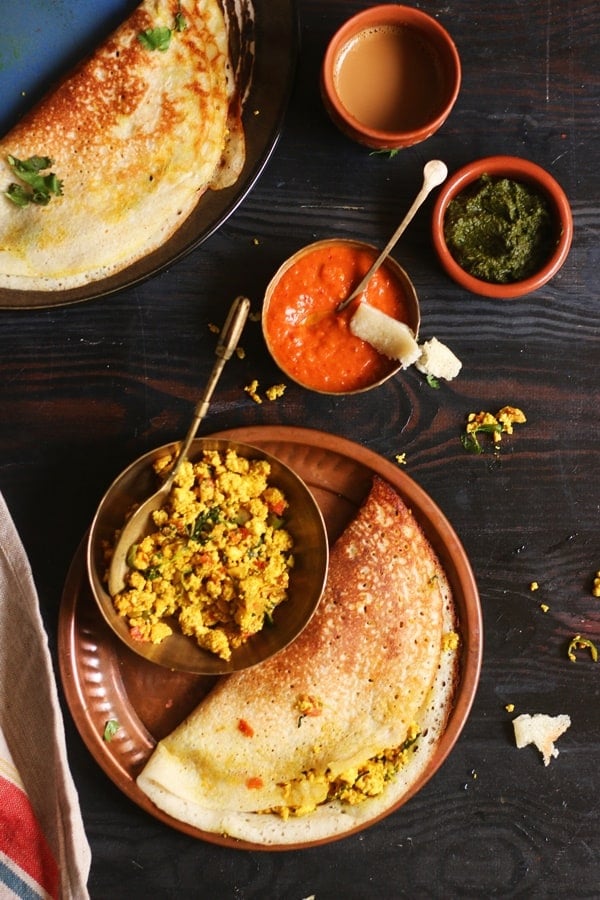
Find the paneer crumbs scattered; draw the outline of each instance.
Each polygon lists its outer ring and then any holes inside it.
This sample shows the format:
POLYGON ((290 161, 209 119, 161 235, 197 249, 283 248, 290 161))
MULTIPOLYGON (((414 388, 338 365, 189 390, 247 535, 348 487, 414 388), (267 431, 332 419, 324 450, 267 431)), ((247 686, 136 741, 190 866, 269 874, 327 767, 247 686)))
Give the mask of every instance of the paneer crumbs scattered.
POLYGON ((283 396, 286 389, 286 384, 277 384, 268 388, 265 392, 267 397, 271 402, 283 396))
MULTIPOLYGON (((293 565, 292 538, 284 526, 288 503, 283 493, 268 482, 271 468, 267 460, 243 458, 232 451, 205 451, 200 461, 183 463, 165 504, 153 513, 156 530, 130 549, 124 589, 112 599, 117 612, 127 618, 132 638, 157 644, 171 634, 175 620, 184 634, 194 638, 200 646, 227 660, 233 651, 268 622, 275 608, 287 598, 290 570, 293 565)), ((172 461, 170 457, 157 462, 157 471, 166 469, 172 461)))
POLYGON ((458 633, 452 631, 443 634, 442 639, 442 649, 446 651, 455 651, 459 647, 460 639, 458 633))
POLYGON ((244 387, 244 391, 249 395, 252 400, 258 404, 262 404, 262 399, 258 393, 258 388, 259 384, 257 379, 253 379, 249 384, 244 387))
POLYGON ((489 412, 482 411, 478 413, 472 412, 468 414, 465 432, 461 437, 464 448, 470 452, 483 453, 483 448, 478 439, 477 434, 484 433, 491 435, 495 449, 498 450, 503 433, 512 434, 514 424, 521 424, 526 422, 526 416, 520 409, 510 406, 505 406, 494 415, 489 412))
MULTIPOLYGON (((273 401, 283 396, 286 389, 286 384, 276 384, 266 389, 265 394, 268 400, 273 401)), ((259 395, 258 390, 259 384, 257 379, 253 379, 249 384, 244 387, 244 389, 253 400, 258 404, 262 403, 262 397, 259 395)))
POLYGON ((568 659, 572 662, 576 662, 578 658, 576 654, 578 650, 588 650, 593 662, 598 662, 599 656, 599 652, 595 643, 590 639, 579 634, 577 634, 570 640, 567 650, 568 659))

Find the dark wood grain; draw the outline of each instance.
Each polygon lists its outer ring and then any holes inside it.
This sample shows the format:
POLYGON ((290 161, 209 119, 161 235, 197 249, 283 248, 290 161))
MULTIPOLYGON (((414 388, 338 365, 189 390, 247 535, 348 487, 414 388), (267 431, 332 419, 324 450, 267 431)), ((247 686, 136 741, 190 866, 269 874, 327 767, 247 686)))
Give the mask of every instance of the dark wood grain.
POLYGON ((123 293, 68 308, 0 313, 0 485, 31 559, 44 617, 54 647, 59 600, 69 563, 105 488, 124 466, 147 449, 182 435, 212 362, 215 341, 208 324, 221 321, 233 296, 247 293, 257 311, 270 276, 288 255, 311 240, 343 234, 383 245, 418 189, 425 160, 440 156, 452 171, 475 157, 500 153, 522 155, 544 166, 560 181, 572 205, 576 233, 570 256, 556 279, 533 295, 505 303, 465 294, 442 274, 431 250, 428 201, 393 253, 414 279, 422 305, 422 337, 436 336, 450 344, 465 364, 459 379, 433 391, 414 370, 399 375, 374 393, 339 399, 312 395, 290 384, 282 400, 255 405, 242 388, 255 376, 264 388, 282 378, 266 353, 258 324, 250 323, 243 338, 247 357, 227 367, 202 432, 253 424, 307 425, 357 440, 387 458, 406 452, 406 470, 444 510, 467 549, 479 584, 485 623, 484 661, 479 690, 469 722, 451 756, 426 788, 397 813, 359 836, 304 852, 247 854, 207 845, 167 829, 123 797, 90 758, 66 710, 69 753, 93 853, 91 897, 301 898, 367 900, 371 898, 598 897, 600 893, 600 667, 584 652, 574 664, 566 656, 568 640, 579 631, 600 642, 600 601, 591 594, 591 580, 600 567, 598 450, 600 443, 599 177, 597 36, 600 30, 600 6, 586 0, 509 0, 426 5, 454 36, 463 62, 463 86, 447 124, 429 141, 389 158, 352 145, 329 124, 318 95, 318 69, 328 39, 340 22, 366 4, 341 0, 300 0, 301 48, 294 88, 280 143, 252 193, 216 235, 168 271, 123 293), (521 406, 529 420, 503 439, 500 453, 467 454, 459 441, 467 413, 509 404, 521 406), (519 712, 569 713, 573 726, 559 741, 560 756, 545 768, 537 751, 514 747, 509 702, 519 712))

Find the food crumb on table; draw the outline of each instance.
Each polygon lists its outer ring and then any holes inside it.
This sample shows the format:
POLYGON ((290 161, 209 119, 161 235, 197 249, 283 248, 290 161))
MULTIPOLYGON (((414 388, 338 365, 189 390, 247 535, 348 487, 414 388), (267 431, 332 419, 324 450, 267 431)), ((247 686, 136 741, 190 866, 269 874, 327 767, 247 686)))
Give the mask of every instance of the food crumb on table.
POLYGON ((544 765, 548 766, 552 758, 556 758, 560 753, 553 743, 570 727, 571 721, 569 715, 562 715, 552 716, 540 713, 532 715, 524 713, 513 720, 516 746, 521 749, 533 743, 543 756, 544 765))

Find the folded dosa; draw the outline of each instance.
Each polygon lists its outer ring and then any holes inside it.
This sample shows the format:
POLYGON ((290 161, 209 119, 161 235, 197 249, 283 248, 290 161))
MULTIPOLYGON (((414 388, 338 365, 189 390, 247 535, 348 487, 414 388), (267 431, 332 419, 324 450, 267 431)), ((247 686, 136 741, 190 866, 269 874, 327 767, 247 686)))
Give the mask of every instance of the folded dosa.
POLYGON ((243 165, 245 153, 240 101, 229 53, 228 30, 219 0, 145 0, 90 57, 52 89, 0 142, 0 288, 54 291, 76 287, 116 273, 161 246, 190 214, 207 188, 221 188, 236 181, 243 165), (17 206, 4 194, 16 180, 9 156, 25 162, 36 156, 51 160, 51 171, 62 184, 62 192, 44 205, 17 206))
POLYGON ((136 783, 165 812, 196 827, 263 844, 285 844, 342 834, 381 814, 406 793, 428 763, 446 723, 456 681, 457 653, 447 647, 446 635, 455 629, 454 605, 448 581, 436 555, 407 506, 389 484, 376 476, 366 501, 332 549, 326 591, 314 617, 296 641, 265 664, 221 680, 194 712, 171 735, 160 741, 136 783), (381 792, 359 803, 344 803, 331 791, 348 784, 362 765, 383 753, 410 744, 398 771, 381 792))

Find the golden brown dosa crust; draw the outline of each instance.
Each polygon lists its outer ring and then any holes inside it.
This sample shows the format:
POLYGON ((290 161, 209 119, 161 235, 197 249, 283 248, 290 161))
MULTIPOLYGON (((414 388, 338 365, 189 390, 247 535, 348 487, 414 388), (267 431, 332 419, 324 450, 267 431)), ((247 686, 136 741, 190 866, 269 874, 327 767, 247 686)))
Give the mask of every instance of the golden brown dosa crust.
MULTIPOLYGON (((322 602, 307 628, 293 644, 265 664, 221 681, 190 718, 160 744, 138 783, 163 809, 165 789, 181 799, 180 817, 189 816, 189 804, 202 808, 207 814, 191 813, 199 827, 212 828, 218 810, 246 813, 304 799, 321 802, 323 786, 301 779, 302 772, 335 776, 389 748, 402 745, 413 723, 419 724, 427 707, 439 723, 445 722, 451 691, 446 678, 442 699, 432 698, 432 689, 441 666, 443 633, 454 620, 450 590, 441 565, 409 509, 387 483, 376 477, 365 504, 332 549, 327 587, 322 602), (302 715, 302 703, 308 696, 319 714, 302 715), (298 781, 291 795, 284 785, 298 781)), ((173 797, 165 803, 173 815, 173 797)))
POLYGON ((219 0, 145 0, 93 55, 67 76, 0 141, 0 189, 5 190, 14 178, 6 161, 9 154, 23 160, 35 155, 53 159, 52 169, 63 182, 63 197, 53 197, 47 206, 18 209, 6 197, 0 197, 0 286, 17 289, 54 290, 70 288, 113 274, 160 246, 179 227, 211 184, 222 187, 237 179, 245 157, 241 114, 228 56, 227 32, 219 0), (141 32, 161 26, 173 30, 168 50, 149 49, 138 39, 141 32), (174 31, 175 15, 182 13, 187 28, 174 31))

